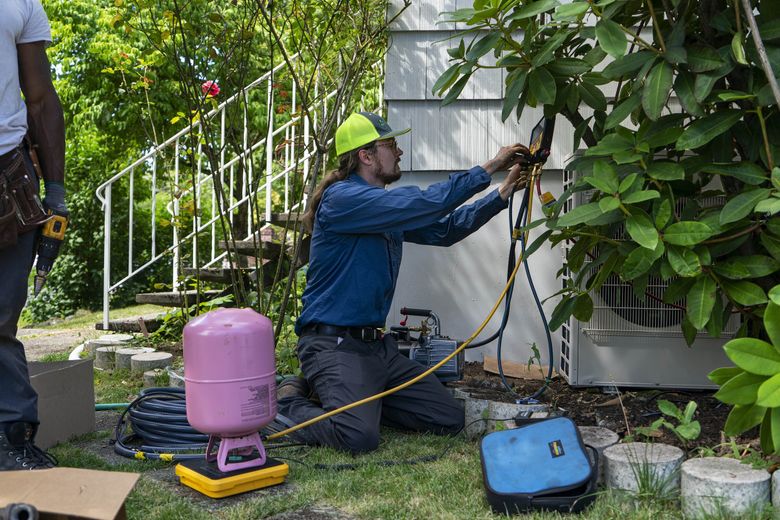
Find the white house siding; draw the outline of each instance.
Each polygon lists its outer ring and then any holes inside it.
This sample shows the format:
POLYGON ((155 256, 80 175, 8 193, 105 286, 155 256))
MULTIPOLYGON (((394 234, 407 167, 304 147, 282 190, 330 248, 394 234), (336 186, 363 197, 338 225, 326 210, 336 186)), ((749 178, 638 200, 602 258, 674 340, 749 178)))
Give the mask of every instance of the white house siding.
MULTIPOLYGON (((541 117, 541 109, 526 108, 519 123, 512 117, 501 123, 504 85, 503 71, 494 69, 476 72, 458 101, 444 108, 430 89, 449 64, 446 49, 458 40, 442 41, 454 35, 455 24, 436 24, 440 12, 471 6, 471 0, 434 0, 414 3, 391 27, 391 45, 386 58, 385 96, 390 127, 412 127, 412 132, 397 139, 404 152, 401 163, 404 176, 398 185, 413 184, 423 187, 446 178, 450 172, 469 168, 492 157, 502 144, 529 141, 531 129, 541 117)), ((441 317, 443 333, 457 339, 468 338, 487 315, 505 285, 507 257, 509 244, 509 218, 506 210, 479 231, 451 248, 439 248, 405 244, 404 258, 388 325, 398 324, 402 306, 432 309, 441 317)), ((525 278, 519 275, 515 288, 509 325, 504 336, 502 357, 519 362, 528 362, 531 344, 536 342, 547 364, 546 336, 525 278)), ((573 128, 562 118, 557 119, 554 147, 542 181, 543 190, 559 195, 564 158, 572 152, 573 128)), ((560 284, 555 275, 562 263, 560 249, 543 246, 529 261, 537 291, 542 299, 558 291, 560 284)), ((484 354, 495 355, 494 342, 488 346, 468 352, 467 359, 480 360, 484 354)), ((502 306, 481 337, 491 334, 498 327, 502 306)), ((392 16, 403 1, 392 0, 388 13, 392 16)), ((556 302, 551 300, 545 307, 548 318, 556 302)), ((502 174, 497 174, 494 184, 486 193, 501 181, 502 174)), ((542 215, 537 204, 534 219, 542 215)), ((419 320, 412 317, 408 323, 417 324, 419 320)), ((538 230, 532 232, 531 240, 539 234, 538 230)), ((516 198, 515 214, 521 200, 516 198)))

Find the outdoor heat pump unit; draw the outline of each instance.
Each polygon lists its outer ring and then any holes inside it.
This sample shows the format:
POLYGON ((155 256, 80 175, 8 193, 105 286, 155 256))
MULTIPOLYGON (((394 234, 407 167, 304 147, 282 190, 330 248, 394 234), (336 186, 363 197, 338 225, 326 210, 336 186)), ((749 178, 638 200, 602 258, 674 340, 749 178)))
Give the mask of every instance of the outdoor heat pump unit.
MULTIPOLYGON (((560 340, 556 362, 557 371, 573 386, 628 387, 642 387, 688 389, 713 389, 718 387, 707 379, 707 374, 717 368, 731 365, 722 348, 723 344, 736 333, 740 324, 738 315, 733 315, 719 338, 714 338, 705 333, 700 333, 693 345, 688 347, 683 337, 680 326, 685 310, 660 302, 668 283, 659 278, 649 280, 647 291, 649 295, 642 300, 636 297, 631 286, 613 274, 599 290, 590 294, 594 303, 594 311, 590 322, 580 322, 572 317, 560 328, 560 340)), ((575 192, 566 202, 563 211, 570 211, 575 206, 589 202, 592 191, 575 192)), ((576 181, 575 172, 563 170, 563 185, 564 191, 576 181)), ((582 269, 589 268, 586 262, 582 269)))

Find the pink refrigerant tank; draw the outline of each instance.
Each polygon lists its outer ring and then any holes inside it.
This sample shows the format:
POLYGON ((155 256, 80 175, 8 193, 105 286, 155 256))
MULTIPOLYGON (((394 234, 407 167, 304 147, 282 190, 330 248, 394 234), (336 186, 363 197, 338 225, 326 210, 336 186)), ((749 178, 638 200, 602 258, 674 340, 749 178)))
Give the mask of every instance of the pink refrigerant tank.
POLYGON ((273 329, 270 319, 250 309, 217 309, 190 321, 184 328, 183 337, 185 388, 187 419, 194 428, 210 436, 206 457, 209 462, 216 459, 219 469, 224 472, 263 465, 267 459, 258 431, 273 420, 277 413, 273 329), (242 462, 228 463, 228 456, 242 454, 242 462), (219 440, 218 454, 211 453, 219 440), (248 458, 256 449, 257 456, 248 458))

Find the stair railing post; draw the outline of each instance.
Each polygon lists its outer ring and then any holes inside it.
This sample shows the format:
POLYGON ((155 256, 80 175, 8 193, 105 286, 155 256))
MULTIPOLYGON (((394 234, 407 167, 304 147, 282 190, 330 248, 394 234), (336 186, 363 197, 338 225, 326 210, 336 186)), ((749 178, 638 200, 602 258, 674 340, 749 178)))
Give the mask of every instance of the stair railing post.
POLYGON ((104 206, 104 256, 103 305, 103 329, 108 331, 110 310, 109 308, 111 277, 111 222, 112 218, 111 211, 112 184, 108 184, 105 189, 104 206))
POLYGON ((181 244, 179 243, 178 222, 179 224, 180 202, 181 190, 179 184, 179 139, 176 138, 174 150, 174 188, 173 192, 174 196, 173 205, 173 257, 172 280, 173 291, 177 290, 179 285, 178 277, 179 273, 179 265, 181 244))
POLYGON ((267 105, 268 123, 268 130, 266 140, 266 171, 265 194, 265 224, 270 223, 271 217, 272 191, 273 163, 273 141, 274 119, 274 109, 273 81, 274 77, 272 74, 268 81, 267 105))

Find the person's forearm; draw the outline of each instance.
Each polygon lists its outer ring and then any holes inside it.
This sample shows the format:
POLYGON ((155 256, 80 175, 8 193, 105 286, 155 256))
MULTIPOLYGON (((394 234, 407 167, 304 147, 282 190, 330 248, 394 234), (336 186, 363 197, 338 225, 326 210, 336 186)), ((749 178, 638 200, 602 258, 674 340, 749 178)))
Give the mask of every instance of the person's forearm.
POLYGON ((65 157, 65 129, 63 111, 57 93, 53 90, 36 102, 27 104, 29 135, 36 150, 41 167, 44 180, 64 183, 65 157))

